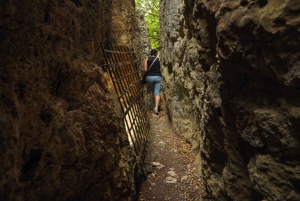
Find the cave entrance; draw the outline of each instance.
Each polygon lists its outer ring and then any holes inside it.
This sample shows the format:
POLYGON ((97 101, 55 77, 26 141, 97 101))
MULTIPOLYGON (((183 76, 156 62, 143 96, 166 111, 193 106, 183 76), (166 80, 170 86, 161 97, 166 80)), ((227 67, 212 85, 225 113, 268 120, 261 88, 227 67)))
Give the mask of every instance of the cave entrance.
POLYGON ((137 63, 138 61, 137 57, 133 49, 123 45, 102 44, 102 48, 105 58, 106 63, 103 69, 108 71, 121 107, 123 123, 124 123, 125 131, 127 133, 130 144, 134 149, 136 156, 140 172, 145 176, 145 167, 146 145, 147 140, 150 128, 149 119, 148 120, 146 105, 144 100, 143 91, 140 81, 140 77, 137 63))

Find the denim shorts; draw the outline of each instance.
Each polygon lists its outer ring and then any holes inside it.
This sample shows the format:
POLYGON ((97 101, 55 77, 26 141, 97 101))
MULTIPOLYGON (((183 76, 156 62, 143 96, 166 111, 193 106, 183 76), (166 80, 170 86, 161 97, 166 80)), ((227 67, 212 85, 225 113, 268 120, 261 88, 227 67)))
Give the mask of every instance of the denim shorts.
POLYGON ((154 95, 160 95, 161 85, 162 81, 162 77, 160 76, 147 76, 147 79, 146 77, 147 82, 151 89, 154 95))

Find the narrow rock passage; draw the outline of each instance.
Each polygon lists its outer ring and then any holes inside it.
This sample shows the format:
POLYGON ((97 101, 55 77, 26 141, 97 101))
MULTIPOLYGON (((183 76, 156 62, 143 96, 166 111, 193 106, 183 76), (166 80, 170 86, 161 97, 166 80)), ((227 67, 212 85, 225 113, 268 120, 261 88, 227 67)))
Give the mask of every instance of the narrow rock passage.
POLYGON ((146 162, 148 171, 147 179, 140 188, 139 197, 139 201, 159 200, 160 201, 168 200, 189 201, 199 200, 201 192, 200 193, 201 182, 195 162, 196 152, 192 150, 190 144, 173 132, 170 122, 169 122, 164 101, 162 101, 162 108, 158 116, 152 113, 149 114, 151 127, 148 145, 148 149, 146 162))

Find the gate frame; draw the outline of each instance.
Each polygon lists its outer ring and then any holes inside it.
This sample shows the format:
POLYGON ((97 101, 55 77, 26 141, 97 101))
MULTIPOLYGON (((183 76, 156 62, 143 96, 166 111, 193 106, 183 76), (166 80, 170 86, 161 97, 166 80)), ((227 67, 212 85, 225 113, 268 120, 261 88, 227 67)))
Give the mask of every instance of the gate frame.
POLYGON ((122 113, 122 120, 124 127, 124 131, 127 135, 129 140, 132 144, 136 155, 136 160, 138 165, 138 169, 142 176, 146 177, 145 162, 147 147, 147 142, 150 130, 150 125, 147 108, 145 103, 143 86, 140 82, 141 78, 139 73, 138 62, 139 61, 133 49, 124 45, 119 45, 104 43, 100 45, 106 62, 102 67, 104 71, 108 71, 114 87, 115 92, 118 98, 122 113))

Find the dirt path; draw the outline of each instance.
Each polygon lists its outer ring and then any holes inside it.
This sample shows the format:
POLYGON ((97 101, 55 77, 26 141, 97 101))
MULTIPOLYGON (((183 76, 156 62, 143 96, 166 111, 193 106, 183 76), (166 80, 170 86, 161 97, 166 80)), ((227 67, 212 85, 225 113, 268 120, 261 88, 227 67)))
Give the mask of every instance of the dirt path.
POLYGON ((151 127, 148 148, 146 163, 148 168, 148 174, 147 179, 141 187, 138 201, 150 201, 154 200, 163 201, 167 200, 176 201, 191 201, 200 200, 200 188, 201 182, 195 163, 194 163, 196 155, 195 151, 192 151, 191 146, 185 142, 186 141, 173 132, 172 128, 167 116, 165 106, 163 101, 162 105, 162 109, 158 115, 152 114, 154 113, 149 114, 151 127))

